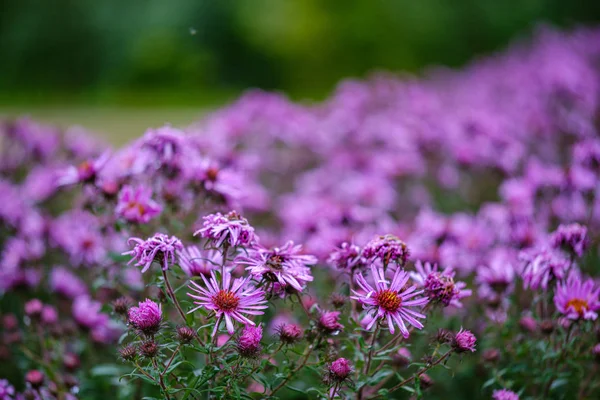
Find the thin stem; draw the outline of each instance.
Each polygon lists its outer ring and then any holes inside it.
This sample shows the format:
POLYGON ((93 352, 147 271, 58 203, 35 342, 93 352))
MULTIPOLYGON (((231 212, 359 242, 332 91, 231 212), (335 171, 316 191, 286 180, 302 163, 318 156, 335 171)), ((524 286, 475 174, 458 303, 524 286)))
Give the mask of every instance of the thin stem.
POLYGON ((318 336, 317 344, 313 346, 312 344, 308 346, 303 357, 301 364, 288 374, 284 380, 277 386, 271 392, 270 396, 272 396, 283 387, 287 384, 287 383, 299 370, 305 366, 313 350, 319 345, 321 340, 320 336, 318 336))
POLYGON ((165 367, 163 371, 160 375, 163 376, 167 371, 170 366, 176 355, 179 351, 181 347, 181 344, 179 344, 176 349, 172 354, 165 367))
POLYGON ((298 299, 300 305, 308 319, 311 320, 312 318, 311 314, 309 312, 305 306, 304 302, 303 302, 301 297, 299 293, 296 293, 296 295, 298 299))
MULTIPOLYGON (((165 398, 168 400, 170 400, 170 396, 168 395, 167 388, 164 382, 164 378, 162 374, 159 374, 159 385, 164 394, 165 398)), ((154 366, 154 367, 158 372, 158 367, 157 363, 155 359, 153 359, 152 362, 154 366)))
MULTIPOLYGON (((368 377, 369 376, 369 372, 371 365, 375 344, 377 338, 380 330, 380 323, 377 323, 376 329, 373 333, 370 344, 369 351, 363 374, 368 377)), ((357 399, 362 399, 364 389, 366 386, 366 384, 359 388, 357 395, 357 399)))
MULTIPOLYGON (((168 296, 170 297, 179 313, 182 318, 184 323, 187 325, 186 315, 179 303, 170 283, 165 269, 162 272, 166 287, 168 296)), ((202 340, 199 335, 195 335, 196 339, 201 346, 204 346, 204 342, 202 340)))
MULTIPOLYGON (((389 389, 388 388, 387 394, 391 393, 395 391, 405 385, 411 382, 422 375, 430 369, 438 365, 445 360, 452 354, 452 350, 450 350, 433 363, 425 367, 424 367, 411 377, 406 379, 389 389)), ((376 395, 370 399, 375 399, 383 396, 381 395, 376 395)))
POLYGON ((339 387, 339 382, 337 382, 331 390, 329 397, 330 400, 333 400, 335 397, 337 391, 339 387))
POLYGON ((152 381, 156 383, 157 383, 155 378, 154 378, 150 375, 141 367, 137 361, 134 361, 134 363, 138 370, 144 375, 152 381))

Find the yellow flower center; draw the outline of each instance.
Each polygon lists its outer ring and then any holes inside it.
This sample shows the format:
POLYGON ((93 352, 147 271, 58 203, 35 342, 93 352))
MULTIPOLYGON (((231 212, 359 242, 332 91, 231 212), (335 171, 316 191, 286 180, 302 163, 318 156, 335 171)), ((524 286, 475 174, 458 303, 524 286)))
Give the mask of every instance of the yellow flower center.
POLYGON ((212 299, 216 306, 222 311, 231 311, 237 308, 239 304, 239 298, 232 292, 228 290, 220 290, 217 294, 212 297, 212 299))
POLYGON ((567 302, 567 308, 572 307, 578 314, 583 315, 584 313, 588 308, 588 303, 586 300, 578 298, 573 298, 567 302))
POLYGON ((397 294, 399 293, 388 289, 386 289, 376 293, 374 297, 380 307, 389 312, 393 312, 397 311, 401 304, 403 299, 397 294))

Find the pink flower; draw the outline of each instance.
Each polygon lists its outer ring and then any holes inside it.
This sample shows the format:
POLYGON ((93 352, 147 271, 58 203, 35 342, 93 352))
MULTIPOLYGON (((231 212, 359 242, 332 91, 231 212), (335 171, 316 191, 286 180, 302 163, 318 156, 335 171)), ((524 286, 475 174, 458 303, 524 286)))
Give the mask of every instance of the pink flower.
POLYGON ((350 375, 353 369, 348 359, 343 358, 339 358, 331 363, 328 368, 329 375, 332 380, 337 382, 341 382, 347 379, 350 375))
POLYGON ((521 275, 524 283, 524 287, 536 290, 539 288, 546 290, 550 282, 554 279, 563 279, 571 264, 569 260, 565 258, 563 254, 556 250, 550 249, 535 249, 531 250, 523 251, 519 254, 519 259, 525 264, 521 275))
POLYGON ((263 329, 260 325, 258 326, 246 325, 237 340, 237 348, 241 356, 249 358, 252 358, 257 356, 261 349, 260 342, 262 338, 263 329))
POLYGON ((394 235, 387 235, 383 236, 377 236, 366 245, 363 250, 363 254, 365 258, 370 259, 378 258, 386 265, 391 262, 401 265, 405 264, 410 254, 410 252, 406 244, 394 235))
POLYGON ((470 331, 461 329, 454 337, 452 341, 452 346, 455 351, 459 353, 468 351, 475 352, 476 338, 470 331))
POLYGON ((255 241, 254 228, 250 226, 247 220, 233 210, 225 215, 218 213, 208 215, 204 217, 203 228, 195 232, 194 235, 200 235, 201 237, 211 239, 216 247, 220 247, 225 243, 232 247, 239 246, 247 246, 255 241))
POLYGON ((342 270, 362 269, 366 266, 367 260, 363 256, 362 251, 359 246, 345 242, 340 245, 340 247, 331 252, 327 261, 332 267, 342 270))
POLYGON ((312 274, 308 265, 313 265, 317 263, 317 258, 311 255, 301 254, 302 245, 294 245, 293 241, 288 241, 284 246, 267 249, 260 247, 248 250, 248 256, 241 256, 236 259, 236 264, 245 265, 251 275, 258 279, 263 279, 268 282, 273 283, 277 283, 283 287, 290 286, 301 293, 305 284, 313 280, 312 274))
POLYGON ((550 240, 551 243, 554 248, 567 250, 571 253, 581 257, 589 245, 589 242, 587 234, 587 227, 575 223, 567 225, 560 225, 556 231, 551 235, 550 240))
POLYGON ((130 238, 127 242, 137 242, 132 250, 123 253, 123 255, 132 255, 133 257, 128 264, 136 261, 135 266, 143 266, 142 273, 148 270, 150 266, 155 260, 161 264, 163 270, 167 270, 170 264, 176 263, 175 252, 184 249, 181 242, 176 236, 169 236, 161 233, 157 233, 153 236, 144 241, 138 238, 130 238))
POLYGON ((279 336, 280 341, 286 344, 292 344, 302 339, 303 331, 299 325, 293 324, 284 324, 277 327, 277 332, 279 336))
POLYGON ((328 333, 332 333, 340 330, 345 327, 339 323, 341 312, 337 311, 326 311, 321 314, 318 322, 319 328, 328 333))
POLYGON ((60 186, 64 186, 79 183, 94 182, 98 174, 110 158, 110 151, 106 151, 94 160, 87 160, 76 166, 70 166, 61 174, 56 183, 60 186))
POLYGON ((369 285, 361 273, 357 274, 355 280, 361 291, 351 291, 355 294, 351 298, 357 300, 367 311, 360 324, 369 331, 377 321, 385 320, 391 333, 395 333, 394 323, 397 325, 405 338, 409 337, 409 332, 406 326, 405 321, 419 330, 424 327, 416 318, 425 318, 425 316, 411 308, 426 305, 428 301, 426 298, 414 298, 425 291, 416 291, 416 286, 405 287, 409 279, 409 274, 399 268, 394 273, 391 284, 386 280, 383 267, 378 268, 372 265, 371 274, 375 284, 375 288, 369 285))
POLYGON ((203 275, 208 277, 210 276, 210 272, 218 268, 222 262, 222 256, 219 251, 210 250, 204 253, 203 254, 197 246, 189 246, 178 252, 179 263, 185 274, 191 277, 203 275))
POLYGON ((557 310, 563 314, 568 318, 574 320, 580 319, 595 320, 598 316, 596 311, 600 309, 600 302, 599 297, 600 291, 600 287, 596 287, 594 282, 591 278, 583 281, 575 274, 571 274, 565 282, 557 285, 554 300, 557 310))
POLYGON ((217 320, 212 335, 215 335, 222 319, 225 319, 227 330, 229 334, 233 334, 235 330, 233 324, 233 319, 245 325, 255 325, 255 323, 242 314, 259 315, 265 314, 262 310, 268 308, 265 293, 262 289, 257 289, 249 283, 249 278, 237 278, 232 281, 230 273, 226 271, 220 284, 212 271, 209 281, 202 275, 201 277, 204 283, 204 287, 199 285, 193 281, 190 282, 190 288, 196 294, 188 293, 189 296, 196 300, 194 303, 199 306, 189 311, 190 313, 200 308, 204 308, 215 313, 217 320))
POLYGON ((152 193, 151 188, 141 186, 134 188, 129 185, 125 185, 119 193, 118 202, 115 211, 116 214, 127 221, 135 223, 147 223, 153 218, 160 214, 163 208, 157 203, 151 199, 152 193))
POLYGON ((416 272, 410 272, 410 277, 421 287, 425 288, 425 293, 431 302, 438 302, 446 306, 451 305, 458 308, 462 308, 462 304, 460 300, 471 295, 472 291, 469 289, 465 289, 466 283, 460 281, 456 282, 454 280, 455 273, 452 268, 447 268, 442 271, 438 271, 438 267, 434 264, 433 266, 429 263, 422 264, 421 261, 416 261, 415 266, 416 272))
POLYGON ((162 310, 161 305, 156 303, 149 299, 147 299, 143 302, 139 302, 138 307, 131 307, 128 311, 128 319, 132 326, 146 335, 153 335, 159 331, 162 320, 162 310))
POLYGON ((514 392, 507 389, 502 389, 500 390, 495 390, 492 395, 493 400, 519 400, 519 396, 514 392))

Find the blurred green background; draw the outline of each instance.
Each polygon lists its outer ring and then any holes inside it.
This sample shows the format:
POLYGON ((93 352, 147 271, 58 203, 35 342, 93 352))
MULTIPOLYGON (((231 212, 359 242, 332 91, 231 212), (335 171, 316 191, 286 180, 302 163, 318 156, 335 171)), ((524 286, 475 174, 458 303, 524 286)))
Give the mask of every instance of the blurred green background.
POLYGON ((418 72, 431 65, 458 67, 478 56, 500 50, 517 37, 526 38, 540 22, 566 28, 583 24, 594 25, 600 21, 600 1, 562 0, 93 0, 0 0, 0 115, 11 116, 27 113, 34 117, 62 124, 78 123, 112 135, 112 141, 139 134, 145 127, 164 123, 185 124, 198 117, 203 110, 223 104, 251 87, 283 91, 295 99, 321 99, 328 95, 339 80, 348 77, 363 77, 375 70, 418 72))

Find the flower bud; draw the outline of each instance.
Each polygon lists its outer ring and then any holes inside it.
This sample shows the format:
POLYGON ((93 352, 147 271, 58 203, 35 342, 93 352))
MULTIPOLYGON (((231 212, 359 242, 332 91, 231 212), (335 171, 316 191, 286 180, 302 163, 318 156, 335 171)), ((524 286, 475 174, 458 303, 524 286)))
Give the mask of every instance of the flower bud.
POLYGON ((246 325, 237 340, 237 347, 239 354, 243 357, 249 358, 253 358, 257 356, 261 350, 260 342, 262 338, 262 326, 256 326, 246 325))
POLYGON ((410 365, 412 359, 412 355, 409 349, 404 347, 401 347, 396 353, 392 355, 392 365, 397 368, 405 368, 409 365, 410 365))
POLYGON ((327 311, 322 313, 318 321, 319 328, 323 331, 327 333, 333 333, 342 329, 344 326, 339 323, 340 315, 341 313, 338 311, 327 311))
POLYGON ((523 331, 532 333, 536 331, 537 329, 537 323, 535 319, 526 315, 519 320, 519 325, 523 331))
POLYGON ((48 325, 53 325, 57 323, 58 321, 58 313, 55 307, 47 305, 45 305, 42 310, 41 315, 41 320, 43 324, 48 325))
POLYGON ((43 303, 38 299, 33 299, 27 302, 26 302, 24 306, 25 314, 32 318, 37 318, 41 315, 43 308, 43 303))
POLYGON ((63 357, 63 364, 66 370, 70 371, 74 371, 78 369, 80 365, 80 360, 78 356, 76 354, 72 353, 65 353, 63 357))
POLYGON ((137 354, 137 350, 135 346, 131 345, 127 345, 119 349, 119 353, 122 359, 128 361, 134 360, 136 358, 137 354))
POLYGON ((279 336, 280 341, 286 344, 292 344, 302 339, 303 333, 302 329, 298 325, 292 324, 283 324, 277 328, 277 332, 279 336))
POLYGON ((330 298, 331 304, 332 304, 334 308, 339 309, 343 307, 346 303, 347 301, 347 297, 341 294, 337 293, 333 293, 330 298))
POLYGON ((129 321, 132 326, 147 336, 151 336, 158 332, 162 319, 162 310, 161 305, 154 302, 151 300, 147 299, 143 302, 140 302, 138 307, 131 307, 128 312, 129 321))
POLYGON ((422 390, 425 390, 433 386, 434 382, 433 379, 427 374, 425 373, 420 376, 420 386, 422 390))
POLYGON ((476 337, 470 331, 461 329, 457 332, 452 341, 452 346, 454 350, 458 353, 469 351, 473 352, 475 351, 476 337))
POLYGON ((191 328, 187 326, 180 326, 178 327, 177 328, 177 339, 180 343, 185 344, 187 344, 191 342, 196 336, 196 332, 191 328))
POLYGON ((147 358, 152 358, 156 356, 158 354, 159 348, 158 344, 154 341, 153 340, 149 340, 144 342, 139 346, 139 349, 142 355, 147 358))
POLYGON ((113 303, 113 309, 115 313, 121 315, 126 316, 131 303, 131 299, 127 297, 123 296, 116 299, 113 303))
POLYGON ((26 373, 25 377, 25 381, 33 387, 38 388, 42 386, 45 378, 44 375, 41 371, 37 370, 31 370, 26 373))
POLYGON ((540 329, 544 334, 549 335, 553 333, 554 329, 554 325, 553 321, 549 320, 545 320, 540 323, 540 329))
POLYGON ((453 338, 453 334, 449 331, 445 329, 441 328, 439 328, 434 338, 434 341, 440 344, 443 344, 451 342, 453 338))
POLYGON ((498 349, 494 348, 489 348, 491 349, 486 349, 483 353, 482 358, 483 356, 484 361, 491 363, 493 363, 499 360, 500 358, 500 352, 498 349))
POLYGON ((15 315, 13 314, 8 314, 3 316, 2 321, 2 325, 5 331, 12 331, 17 329, 18 327, 18 321, 15 315))
POLYGON ((352 367, 350 363, 347 359, 343 358, 339 358, 330 364, 328 368, 328 374, 331 381, 338 382, 342 382, 346 380, 350 375, 352 371, 352 367))

